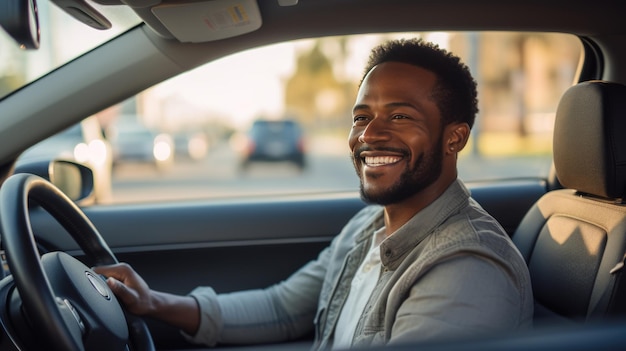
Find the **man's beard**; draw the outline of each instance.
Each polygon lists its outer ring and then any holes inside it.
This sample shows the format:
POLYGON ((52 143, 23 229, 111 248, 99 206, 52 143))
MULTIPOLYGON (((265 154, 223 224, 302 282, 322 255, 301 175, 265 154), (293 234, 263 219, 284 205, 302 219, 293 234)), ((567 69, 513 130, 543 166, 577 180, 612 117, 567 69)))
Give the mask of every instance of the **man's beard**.
POLYGON ((442 142, 443 138, 441 136, 430 153, 422 153, 412 166, 407 164, 398 181, 379 193, 374 193, 366 191, 361 173, 357 170, 360 180, 360 191, 361 197, 365 202, 383 205, 387 205, 401 202, 420 192, 437 180, 441 174, 443 154, 442 142))

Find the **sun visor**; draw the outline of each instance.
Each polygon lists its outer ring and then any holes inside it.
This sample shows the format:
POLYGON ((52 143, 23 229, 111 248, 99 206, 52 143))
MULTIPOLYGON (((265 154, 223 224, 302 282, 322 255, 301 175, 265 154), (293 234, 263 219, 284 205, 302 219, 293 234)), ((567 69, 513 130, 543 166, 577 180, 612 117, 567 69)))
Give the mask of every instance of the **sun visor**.
POLYGON ((217 40, 237 36, 254 31, 261 27, 262 21, 259 9, 256 0, 212 0, 203 2, 181 3, 171 3, 159 5, 152 7, 152 12, 178 41, 197 43, 217 40))

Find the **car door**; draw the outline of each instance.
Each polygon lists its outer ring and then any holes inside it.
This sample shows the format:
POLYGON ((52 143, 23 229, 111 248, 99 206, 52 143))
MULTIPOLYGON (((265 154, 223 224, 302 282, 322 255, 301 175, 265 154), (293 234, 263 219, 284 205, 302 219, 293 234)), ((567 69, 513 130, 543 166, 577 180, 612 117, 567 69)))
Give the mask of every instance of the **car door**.
MULTIPOLYGON (((84 210, 119 259, 132 265, 154 289, 185 295, 197 286, 211 286, 218 292, 263 288, 283 280, 309 260, 315 259, 318 254, 342 228, 352 215, 365 206, 356 192, 329 195, 273 197, 253 200, 198 201, 168 205, 150 204, 107 206, 92 206, 84 210)), ((532 203, 547 190, 543 180, 529 180, 506 183, 476 185, 471 188, 475 198, 500 221, 510 234, 532 203)), ((63 250, 82 258, 77 246, 64 231, 47 213, 35 210, 32 215, 33 231, 46 250, 63 250)), ((180 347, 186 344, 178 331, 156 321, 148 321, 157 347, 180 347)))

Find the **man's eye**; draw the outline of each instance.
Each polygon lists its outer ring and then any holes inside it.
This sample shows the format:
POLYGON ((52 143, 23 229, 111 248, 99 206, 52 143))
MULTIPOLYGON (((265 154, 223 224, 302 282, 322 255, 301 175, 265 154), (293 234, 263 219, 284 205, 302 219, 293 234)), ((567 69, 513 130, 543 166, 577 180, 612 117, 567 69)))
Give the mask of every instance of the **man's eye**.
POLYGON ((396 114, 391 117, 394 119, 405 119, 409 118, 408 116, 400 114, 396 114))
POLYGON ((353 118, 353 122, 356 123, 368 120, 366 116, 356 116, 354 117, 353 118))

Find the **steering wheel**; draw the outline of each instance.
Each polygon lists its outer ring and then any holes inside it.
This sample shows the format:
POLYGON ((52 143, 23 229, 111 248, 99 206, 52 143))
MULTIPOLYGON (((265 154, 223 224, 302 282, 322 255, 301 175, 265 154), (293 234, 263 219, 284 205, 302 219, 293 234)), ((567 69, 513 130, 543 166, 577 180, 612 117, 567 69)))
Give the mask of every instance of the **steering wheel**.
POLYGON ((51 348, 68 351, 117 350, 151 351, 155 349, 148 329, 143 320, 124 311, 116 298, 103 279, 80 261, 63 252, 52 252, 39 256, 31 227, 29 209, 33 203, 39 205, 55 218, 69 233, 88 257, 97 265, 118 263, 117 259, 92 223, 85 215, 68 197, 52 184, 39 176, 24 174, 16 174, 7 179, 0 190, 0 217, 2 224, 1 235, 11 275, 16 287, 8 298, 10 302, 1 301, 9 308, 12 321, 27 349, 51 348), (33 343, 34 335, 41 335, 40 343, 33 343))

